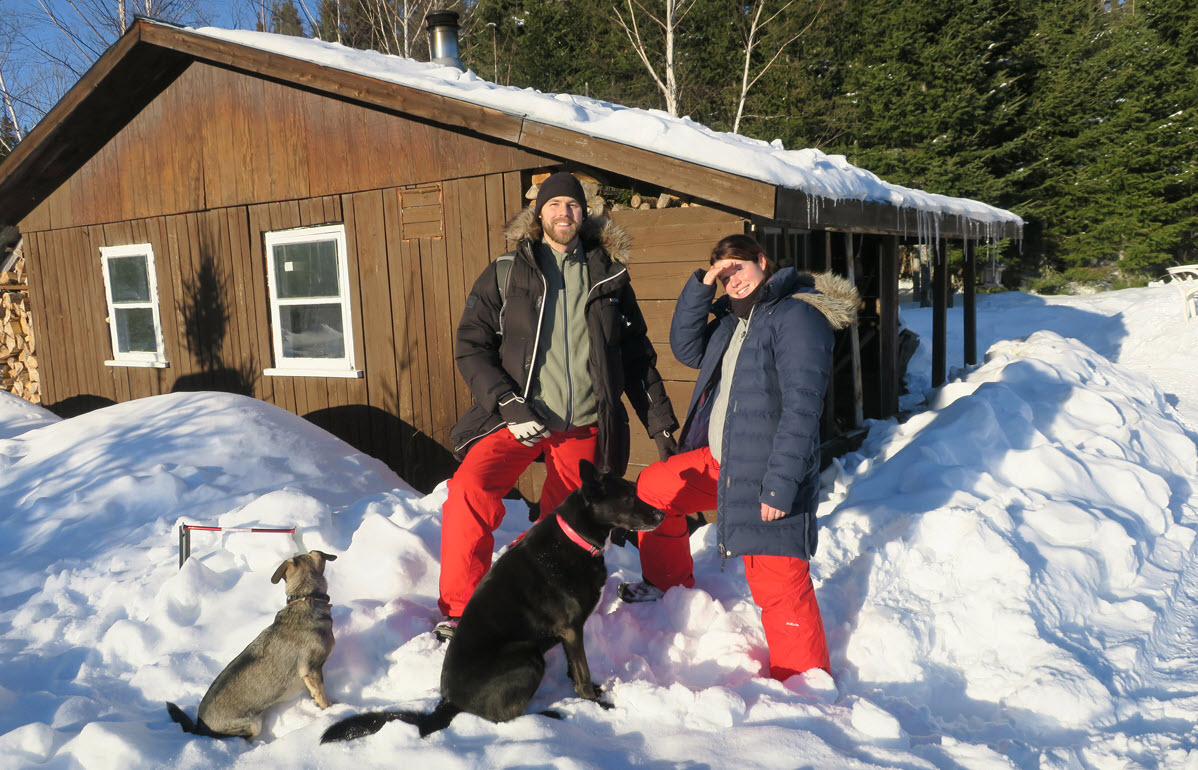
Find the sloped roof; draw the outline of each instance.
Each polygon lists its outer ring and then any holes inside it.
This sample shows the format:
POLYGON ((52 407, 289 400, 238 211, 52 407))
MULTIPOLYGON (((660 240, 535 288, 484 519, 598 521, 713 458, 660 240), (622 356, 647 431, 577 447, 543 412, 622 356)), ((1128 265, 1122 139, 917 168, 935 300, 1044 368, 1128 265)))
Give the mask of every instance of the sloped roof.
POLYGON ((569 94, 550 94, 489 83, 473 73, 321 41, 265 33, 211 28, 187 29, 139 18, 0 166, 0 224, 17 222, 77 169, 193 61, 198 60, 393 110, 574 162, 651 183, 756 216, 804 226, 889 232, 927 237, 1018 237, 1024 221, 1013 213, 972 200, 932 194, 888 183, 839 156, 829 156, 816 149, 791 150, 750 138, 714 131, 692 120, 569 94))

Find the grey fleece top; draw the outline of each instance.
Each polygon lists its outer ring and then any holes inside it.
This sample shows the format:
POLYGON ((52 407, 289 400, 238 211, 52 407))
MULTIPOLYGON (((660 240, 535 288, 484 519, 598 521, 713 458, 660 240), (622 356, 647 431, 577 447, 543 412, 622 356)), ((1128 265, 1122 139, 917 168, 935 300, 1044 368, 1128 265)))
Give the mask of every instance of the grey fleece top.
POLYGON ((585 309, 590 286, 586 255, 579 246, 565 254, 553 249, 545 240, 536 245, 536 255, 546 281, 546 289, 536 368, 536 389, 533 396, 537 409, 548 420, 546 425, 552 432, 595 424, 598 418, 597 404, 588 364, 590 357, 590 342, 585 315, 585 309))
POLYGON ((739 319, 721 362, 721 376, 713 402, 708 434, 709 448, 715 460, 722 465, 722 441, 732 380, 738 358, 747 334, 753 310, 747 319, 739 319))

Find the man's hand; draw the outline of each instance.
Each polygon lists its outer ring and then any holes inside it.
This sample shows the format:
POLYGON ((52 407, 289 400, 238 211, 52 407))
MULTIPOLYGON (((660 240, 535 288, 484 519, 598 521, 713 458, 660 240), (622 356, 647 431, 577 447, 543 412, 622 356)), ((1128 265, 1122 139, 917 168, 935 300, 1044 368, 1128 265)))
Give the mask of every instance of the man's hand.
POLYGON ((548 430, 539 416, 531 406, 523 398, 510 391, 500 396, 498 401, 499 411, 513 437, 526 446, 532 446, 548 435, 548 430))
POLYGON ((533 446, 548 435, 548 430, 544 425, 534 420, 515 424, 509 423, 507 427, 515 439, 526 446, 533 446))
POLYGON ((784 511, 773 507, 765 503, 761 503, 761 517, 763 521, 772 521, 782 518, 786 515, 784 511))
POLYGON ((660 461, 664 461, 678 453, 678 444, 671 431, 665 430, 653 437, 657 445, 660 461))

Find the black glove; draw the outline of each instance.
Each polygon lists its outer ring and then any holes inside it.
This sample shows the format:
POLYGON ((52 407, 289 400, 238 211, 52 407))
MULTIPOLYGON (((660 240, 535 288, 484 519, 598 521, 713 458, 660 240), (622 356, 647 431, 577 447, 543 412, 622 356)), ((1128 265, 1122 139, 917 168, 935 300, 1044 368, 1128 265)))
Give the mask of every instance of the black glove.
POLYGON ((664 461, 678 453, 678 445, 676 440, 671 431, 666 430, 653 437, 657 445, 660 461, 664 461))

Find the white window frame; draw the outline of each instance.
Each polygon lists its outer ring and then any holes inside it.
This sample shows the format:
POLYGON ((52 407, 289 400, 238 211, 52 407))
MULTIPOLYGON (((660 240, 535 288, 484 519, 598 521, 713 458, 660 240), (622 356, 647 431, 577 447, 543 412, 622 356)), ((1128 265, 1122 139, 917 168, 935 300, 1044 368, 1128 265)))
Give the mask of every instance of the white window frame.
POLYGON ((344 224, 334 224, 265 233, 265 249, 272 328, 271 332, 275 367, 263 370, 267 376, 302 376, 360 378, 364 374, 355 367, 352 312, 350 301, 347 245, 344 224), (335 298, 315 298, 281 299, 278 295, 278 287, 275 265, 274 250, 275 246, 331 240, 336 243, 339 286, 339 296, 335 298), (283 352, 280 307, 291 305, 333 304, 341 304, 345 355, 340 359, 283 357, 283 352))
POLYGON ((104 362, 108 366, 120 366, 166 368, 168 364, 165 355, 153 247, 148 243, 100 247, 102 271, 108 315, 106 319, 109 327, 113 358, 104 362), (109 272, 109 261, 115 258, 140 257, 146 260, 147 278, 149 285, 150 298, 148 302, 123 302, 118 305, 114 303, 109 272), (143 308, 147 307, 152 310, 155 336, 156 352, 136 351, 120 352, 116 318, 116 308, 143 308))

